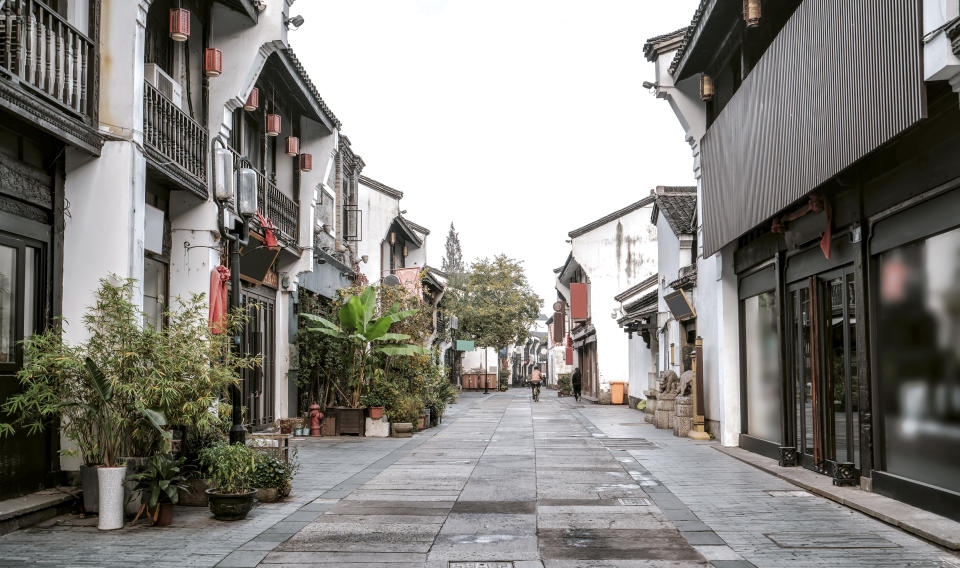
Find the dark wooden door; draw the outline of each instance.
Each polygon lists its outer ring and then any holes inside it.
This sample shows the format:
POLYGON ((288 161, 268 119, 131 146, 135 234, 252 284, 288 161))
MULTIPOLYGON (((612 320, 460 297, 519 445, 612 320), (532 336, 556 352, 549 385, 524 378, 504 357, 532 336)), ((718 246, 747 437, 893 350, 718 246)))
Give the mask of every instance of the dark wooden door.
MULTIPOLYGON (((29 337, 42 327, 45 300, 48 296, 46 288, 46 245, 0 231, 0 405, 21 389, 17 374, 23 363, 22 340, 29 337)), ((0 499, 40 489, 49 481, 56 452, 56 428, 51 428, 46 433, 30 436, 21 430, 12 436, 0 438, 0 499)), ((0 420, 7 421, 12 417, 0 416, 0 420)))
POLYGON ((276 333, 275 318, 276 312, 274 298, 249 290, 243 290, 242 303, 247 315, 247 320, 242 339, 245 354, 261 355, 261 364, 252 369, 242 371, 242 394, 246 410, 245 423, 255 429, 267 427, 273 423, 275 410, 275 341, 276 333))

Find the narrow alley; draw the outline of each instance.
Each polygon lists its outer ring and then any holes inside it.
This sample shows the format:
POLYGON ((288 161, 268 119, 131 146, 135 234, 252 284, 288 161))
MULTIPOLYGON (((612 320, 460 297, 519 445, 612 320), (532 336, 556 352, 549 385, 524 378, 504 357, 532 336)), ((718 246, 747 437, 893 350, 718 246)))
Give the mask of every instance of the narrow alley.
POLYGON ((793 566, 902 566, 944 568, 960 566, 959 558, 900 530, 805 491, 717 451, 718 444, 678 438, 643 422, 642 414, 623 406, 583 405, 548 391, 534 404, 524 388, 501 393, 463 395, 440 426, 407 439, 317 438, 298 441, 302 467, 288 502, 259 505, 244 522, 224 523, 211 519, 205 508, 179 514, 173 525, 161 531, 140 525, 105 535, 83 519, 65 517, 0 537, 0 566, 80 566, 422 566, 435 567, 714 566, 718 568, 793 566))

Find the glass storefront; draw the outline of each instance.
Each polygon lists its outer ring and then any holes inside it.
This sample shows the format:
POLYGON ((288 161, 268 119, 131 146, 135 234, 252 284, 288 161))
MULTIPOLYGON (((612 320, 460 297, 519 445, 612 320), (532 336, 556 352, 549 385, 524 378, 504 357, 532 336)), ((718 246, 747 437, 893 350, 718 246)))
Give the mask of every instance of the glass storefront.
POLYGON ((878 256, 877 364, 883 420, 884 468, 887 472, 960 493, 960 227, 926 240, 892 249, 878 256))
POLYGON ((771 291, 743 299, 744 333, 744 343, 746 371, 747 429, 749 435, 779 444, 782 436, 781 419, 781 397, 782 385, 779 352, 779 337, 777 329, 777 307, 775 294, 771 291))

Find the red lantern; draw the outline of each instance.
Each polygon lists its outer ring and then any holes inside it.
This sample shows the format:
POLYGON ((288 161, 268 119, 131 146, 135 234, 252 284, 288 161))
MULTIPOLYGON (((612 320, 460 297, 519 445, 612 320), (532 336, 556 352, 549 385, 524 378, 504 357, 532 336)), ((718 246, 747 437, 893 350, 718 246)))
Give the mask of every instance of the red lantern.
POLYGON ((257 109, 259 105, 259 93, 258 88, 254 87, 251 91, 246 101, 243 106, 244 110, 249 111, 253 111, 257 109))
POLYGON ((285 152, 288 156, 292 157, 296 156, 299 152, 299 138, 290 136, 286 138, 285 152))
POLYGON ((221 75, 222 71, 222 53, 219 49, 207 48, 204 53, 204 72, 207 77, 217 77, 221 75))
POLYGON ((300 164, 300 172, 310 172, 312 169, 312 155, 308 153, 300 154, 299 162, 300 164))
POLYGON ((273 137, 278 136, 281 130, 281 116, 278 114, 267 114, 267 123, 266 125, 267 135, 273 137))
POLYGON ((182 42, 186 41, 190 35, 190 12, 185 9, 170 9, 170 36, 173 41, 182 42))

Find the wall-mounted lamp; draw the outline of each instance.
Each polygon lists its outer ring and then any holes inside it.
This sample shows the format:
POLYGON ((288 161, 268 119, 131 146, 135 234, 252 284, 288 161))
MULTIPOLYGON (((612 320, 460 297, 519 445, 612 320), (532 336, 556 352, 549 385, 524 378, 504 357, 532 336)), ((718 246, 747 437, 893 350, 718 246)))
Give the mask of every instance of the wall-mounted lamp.
POLYGON ((299 167, 301 172, 308 172, 312 171, 312 154, 304 153, 300 154, 299 161, 299 167))
POLYGON ((404 245, 403 247, 402 254, 403 252, 403 257, 407 257, 408 255, 408 249, 407 245, 404 245))
POLYGON ((761 0, 743 0, 743 17, 747 28, 755 28, 759 26, 762 11, 761 0))
POLYGON ((291 31, 295 31, 304 24, 304 18, 302 15, 298 15, 291 18, 285 17, 283 22, 286 28, 291 31))
POLYGON ((396 236, 395 232, 391 232, 389 235, 389 241, 391 245, 395 245, 396 243, 396 236))
POLYGON ((711 101, 714 97, 715 92, 713 78, 709 75, 705 73, 701 75, 700 82, 699 92, 701 100, 705 102, 711 101))

